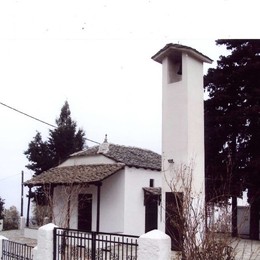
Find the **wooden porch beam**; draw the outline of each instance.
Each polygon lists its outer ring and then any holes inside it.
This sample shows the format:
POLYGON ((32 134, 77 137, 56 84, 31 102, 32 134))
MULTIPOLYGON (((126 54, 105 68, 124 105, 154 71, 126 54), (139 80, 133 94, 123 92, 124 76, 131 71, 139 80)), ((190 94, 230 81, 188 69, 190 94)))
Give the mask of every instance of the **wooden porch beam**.
POLYGON ((26 227, 29 227, 29 218, 30 206, 31 192, 31 187, 29 187, 28 200, 27 210, 27 214, 26 227))
POLYGON ((101 190, 102 182, 98 182, 95 184, 97 187, 97 212, 96 227, 96 232, 99 232, 100 230, 99 231, 100 227, 100 202, 101 190))

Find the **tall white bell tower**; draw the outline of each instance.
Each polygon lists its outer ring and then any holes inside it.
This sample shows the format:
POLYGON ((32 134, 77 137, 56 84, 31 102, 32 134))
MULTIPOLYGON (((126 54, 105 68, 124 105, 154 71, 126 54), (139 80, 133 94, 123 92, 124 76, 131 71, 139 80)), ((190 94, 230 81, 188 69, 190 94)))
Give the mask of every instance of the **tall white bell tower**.
POLYGON ((199 196, 203 202, 205 199, 205 191, 204 187, 205 183, 204 162, 204 132, 203 85, 203 62, 212 63, 211 59, 194 49, 189 47, 178 44, 168 44, 152 57, 153 60, 162 64, 162 173, 162 212, 160 225, 160 229, 167 232, 167 222, 164 211, 167 207, 167 194, 172 191, 168 181, 173 182, 179 188, 178 192, 185 192, 174 175, 173 167, 178 167, 182 165, 190 166, 192 162, 192 183, 191 188, 192 196, 199 196))

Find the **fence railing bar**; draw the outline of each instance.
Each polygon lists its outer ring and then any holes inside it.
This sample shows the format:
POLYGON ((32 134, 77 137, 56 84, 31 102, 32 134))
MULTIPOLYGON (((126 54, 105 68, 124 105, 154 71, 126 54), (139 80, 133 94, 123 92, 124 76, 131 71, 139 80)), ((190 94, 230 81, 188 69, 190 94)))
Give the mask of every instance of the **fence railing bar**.
POLYGON ((98 232, 87 232, 82 230, 59 228, 55 228, 54 241, 54 260, 65 260, 88 259, 97 259, 101 260, 105 259, 109 260, 114 259, 133 259, 131 260, 137 259, 137 249, 138 245, 137 240, 138 236, 129 235, 114 233, 98 232))
POLYGON ((33 246, 30 246, 25 244, 19 243, 12 241, 7 240, 3 240, 2 249, 2 260, 10 260, 14 259, 25 260, 32 260, 32 252, 33 246))

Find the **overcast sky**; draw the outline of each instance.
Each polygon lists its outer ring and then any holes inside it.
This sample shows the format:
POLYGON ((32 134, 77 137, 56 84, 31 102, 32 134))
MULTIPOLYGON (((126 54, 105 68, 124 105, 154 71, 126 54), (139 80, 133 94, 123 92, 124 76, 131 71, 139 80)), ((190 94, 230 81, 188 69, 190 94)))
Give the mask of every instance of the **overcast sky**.
MULTIPOLYGON (((69 103, 73 119, 85 130, 87 138, 102 142, 106 133, 110 142, 124 145, 137 146, 161 153, 161 65, 151 60, 151 56, 170 42, 183 44, 194 48, 216 61, 221 54, 225 54, 224 49, 216 46, 214 40, 221 38, 258 38, 254 30, 258 30, 259 18, 259 11, 256 1, 220 0, 216 1, 132 0, 97 0, 93 1, 87 0, 1 0, 0 5, 0 85, 1 89, 0 102, 1 102, 54 125, 66 99, 69 103)), ((24 167, 28 162, 23 153, 27 148, 29 143, 38 131, 42 133, 44 140, 48 135, 49 127, 0 105, 1 132, 0 145, 0 196, 6 201, 6 208, 15 205, 20 211, 20 183, 21 171, 25 171, 25 179, 31 178, 31 173, 24 167)), ((210 66, 204 68, 205 73, 210 66)), ((94 145, 88 141, 89 146, 94 145)))

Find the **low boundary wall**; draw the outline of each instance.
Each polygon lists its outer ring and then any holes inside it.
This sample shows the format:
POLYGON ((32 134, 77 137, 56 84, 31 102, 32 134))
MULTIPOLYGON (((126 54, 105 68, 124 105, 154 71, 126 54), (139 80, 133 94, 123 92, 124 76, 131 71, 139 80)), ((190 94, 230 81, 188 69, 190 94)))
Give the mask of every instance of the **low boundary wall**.
MULTIPOLYGON (((138 245, 137 254, 137 259, 140 260, 171 260, 171 240, 169 236, 162 232, 158 230, 153 230, 149 232, 140 236, 137 241, 138 245)), ((57 228, 57 226, 51 223, 41 226, 38 230, 25 230, 25 234, 30 235, 31 238, 35 238, 37 233, 37 246, 33 248, 32 252, 33 256, 33 260, 53 260, 53 251, 54 245, 53 247, 54 237, 54 228, 57 228)), ((0 235, 0 259, 2 259, 2 248, 3 240, 9 240, 5 237, 0 235)))

